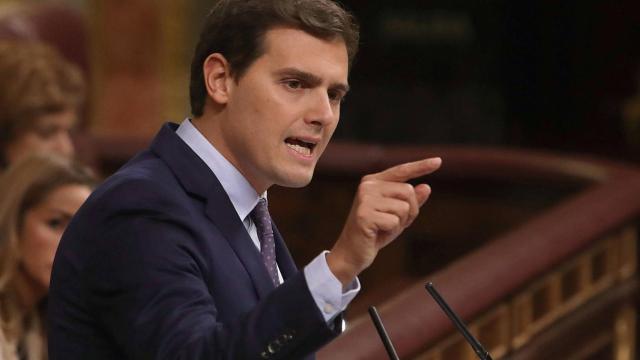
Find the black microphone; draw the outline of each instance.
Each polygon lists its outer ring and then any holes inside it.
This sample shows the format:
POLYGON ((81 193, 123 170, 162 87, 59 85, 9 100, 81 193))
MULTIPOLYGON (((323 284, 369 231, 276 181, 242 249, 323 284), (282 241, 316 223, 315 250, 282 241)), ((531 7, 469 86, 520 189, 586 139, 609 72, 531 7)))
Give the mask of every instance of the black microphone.
POLYGON ((400 360, 391 341, 384 327, 377 311, 375 307, 371 306, 369 309, 369 313, 372 319, 380 337, 391 360, 400 360))
POLYGON ((426 289, 454 324, 471 346, 478 357, 482 360, 492 360, 490 355, 482 346, 476 338, 469 332, 467 328, 458 316, 453 311, 436 290, 432 283, 428 282, 425 286, 426 289))

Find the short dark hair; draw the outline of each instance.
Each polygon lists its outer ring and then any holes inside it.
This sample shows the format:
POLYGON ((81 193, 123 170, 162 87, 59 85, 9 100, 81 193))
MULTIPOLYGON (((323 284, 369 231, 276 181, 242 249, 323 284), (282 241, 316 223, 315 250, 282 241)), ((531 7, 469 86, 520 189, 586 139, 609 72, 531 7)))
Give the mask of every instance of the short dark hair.
POLYGON ((354 16, 332 0, 219 0, 208 15, 193 57, 191 68, 190 93, 191 111, 196 118, 202 115, 207 94, 204 81, 203 66, 205 60, 211 53, 220 53, 229 61, 232 75, 237 81, 252 63, 264 53, 263 42, 267 31, 279 26, 296 28, 322 39, 332 40, 338 38, 344 40, 347 50, 350 67, 358 49, 359 35, 359 26, 354 16))

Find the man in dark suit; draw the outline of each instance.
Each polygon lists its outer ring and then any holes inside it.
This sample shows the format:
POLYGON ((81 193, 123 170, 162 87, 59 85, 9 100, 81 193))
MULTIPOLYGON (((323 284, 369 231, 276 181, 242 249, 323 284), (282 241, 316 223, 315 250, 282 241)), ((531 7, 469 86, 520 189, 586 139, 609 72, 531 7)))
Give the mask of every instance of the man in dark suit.
POLYGON ((357 47, 358 33, 352 16, 329 0, 219 0, 209 16, 193 59, 191 87, 192 119, 163 126, 148 150, 139 154, 96 190, 67 228, 54 262, 49 304, 49 359, 311 359, 316 350, 341 332, 341 314, 360 288, 356 276, 372 263, 378 251, 398 236, 413 220, 431 191, 425 183, 414 187, 405 181, 437 170, 440 159, 429 159, 401 165, 363 178, 344 229, 331 250, 324 252, 298 272, 277 229, 271 224, 266 205, 266 190, 273 185, 300 187, 310 182, 315 165, 337 125, 341 101, 348 90, 348 69, 357 47))

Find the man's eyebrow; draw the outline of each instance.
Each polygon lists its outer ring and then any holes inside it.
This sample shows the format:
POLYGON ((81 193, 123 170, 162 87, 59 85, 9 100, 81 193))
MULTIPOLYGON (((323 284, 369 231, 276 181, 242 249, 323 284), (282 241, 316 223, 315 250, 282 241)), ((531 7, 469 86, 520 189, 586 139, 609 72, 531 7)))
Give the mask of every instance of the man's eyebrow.
POLYGON ((330 89, 335 91, 336 90, 341 92, 344 94, 348 93, 350 89, 349 85, 347 84, 339 83, 335 83, 337 84, 333 84, 329 87, 330 89))
MULTIPOLYGON (((282 76, 291 76, 296 78, 306 83, 310 86, 317 86, 322 83, 322 79, 314 74, 307 72, 294 68, 285 68, 276 72, 277 75, 282 76)), ((342 83, 334 83, 329 86, 330 89, 335 90, 341 91, 345 93, 349 92, 349 85, 342 83)))

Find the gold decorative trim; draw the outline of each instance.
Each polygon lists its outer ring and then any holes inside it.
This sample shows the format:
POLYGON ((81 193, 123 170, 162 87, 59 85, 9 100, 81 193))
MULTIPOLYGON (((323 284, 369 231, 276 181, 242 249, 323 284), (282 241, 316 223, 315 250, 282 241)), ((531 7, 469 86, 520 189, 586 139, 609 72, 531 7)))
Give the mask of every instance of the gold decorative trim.
POLYGON ((637 271, 637 238, 638 240, 637 228, 632 227, 623 230, 620 240, 620 270, 619 275, 621 279, 627 279, 635 275, 637 271))
POLYGON ((636 324, 637 312, 635 308, 632 304, 628 304, 618 311, 615 323, 615 339, 614 343, 615 347, 614 351, 615 353, 614 359, 619 360, 626 360, 635 359, 635 354, 636 324))
MULTIPOLYGON (((566 315, 618 283, 635 276, 637 269, 637 229, 631 225, 596 242, 586 250, 569 259, 534 281, 516 294, 479 316, 470 323, 469 329, 492 355, 494 359, 499 359, 528 343, 530 339, 566 315)), ((634 360, 636 310, 632 305, 628 305, 618 313, 614 327, 601 339, 614 343, 616 360, 634 360)), ((468 360, 475 359, 475 355, 461 335, 454 333, 413 359, 420 360, 468 360)))

